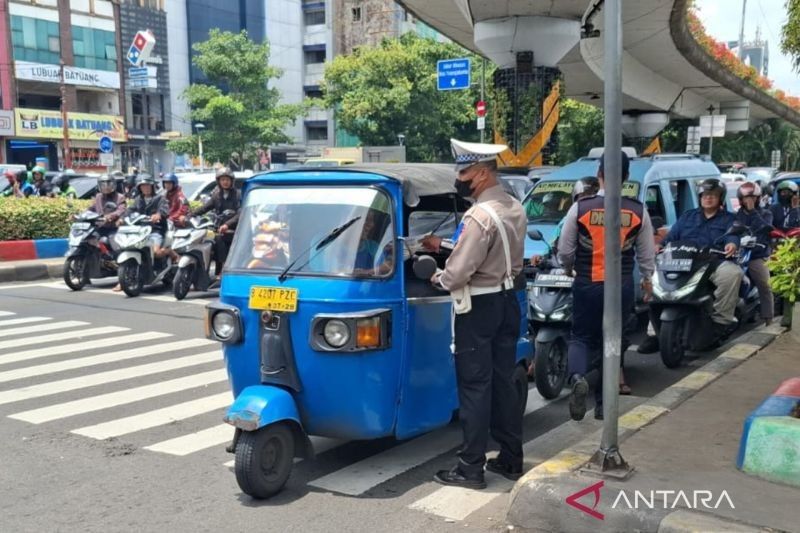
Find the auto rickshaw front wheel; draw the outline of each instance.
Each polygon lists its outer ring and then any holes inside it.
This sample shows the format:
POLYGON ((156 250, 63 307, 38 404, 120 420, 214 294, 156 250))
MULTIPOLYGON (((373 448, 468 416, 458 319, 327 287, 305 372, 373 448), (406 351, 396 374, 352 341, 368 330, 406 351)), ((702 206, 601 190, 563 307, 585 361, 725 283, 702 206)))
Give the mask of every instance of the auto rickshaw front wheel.
POLYGON ((243 492, 257 499, 266 499, 280 492, 285 485, 292 470, 295 451, 295 443, 293 431, 286 422, 279 422, 261 428, 255 431, 243 431, 236 446, 235 467, 235 474, 238 483, 243 492))

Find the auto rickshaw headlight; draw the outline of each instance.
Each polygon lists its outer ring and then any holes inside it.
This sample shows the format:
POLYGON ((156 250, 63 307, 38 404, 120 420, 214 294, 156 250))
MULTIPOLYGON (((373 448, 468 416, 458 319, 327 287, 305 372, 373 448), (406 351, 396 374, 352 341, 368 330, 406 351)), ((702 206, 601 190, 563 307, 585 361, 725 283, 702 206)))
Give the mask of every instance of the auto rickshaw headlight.
POLYGON ((220 339, 225 340, 229 339, 234 334, 236 327, 236 323, 235 319, 231 314, 224 312, 217 312, 212 319, 212 327, 215 333, 220 339))
POLYGON ((335 348, 341 348, 349 342, 351 335, 350 329, 344 321, 335 319, 327 322, 324 327, 323 334, 325 341, 331 346, 335 348))

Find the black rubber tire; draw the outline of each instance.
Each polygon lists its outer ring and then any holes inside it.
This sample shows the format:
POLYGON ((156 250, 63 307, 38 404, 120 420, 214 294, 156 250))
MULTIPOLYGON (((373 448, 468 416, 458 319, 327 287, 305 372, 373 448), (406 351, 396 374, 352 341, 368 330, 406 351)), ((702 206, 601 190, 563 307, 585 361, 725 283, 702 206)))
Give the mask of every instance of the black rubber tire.
POLYGON ((237 483, 243 492, 256 499, 266 499, 280 492, 285 485, 292 471, 295 452, 295 441, 293 432, 286 422, 280 422, 263 427, 256 431, 250 432, 246 431, 242 432, 237 443, 235 453, 235 472, 237 483))
POLYGON ((665 366, 672 369, 680 366, 685 354, 685 347, 683 343, 684 329, 686 325, 686 317, 676 321, 662 322, 659 335, 659 342, 661 358, 665 366))
POLYGON ((544 343, 535 343, 534 371, 537 390, 544 398, 549 400, 557 398, 560 394, 568 378, 567 347, 561 338, 555 341, 544 343), (559 364, 557 370, 552 369, 554 364, 559 364))
POLYGON ((86 258, 82 256, 73 256, 66 259, 63 269, 63 278, 66 285, 73 291, 80 291, 84 286, 88 284, 88 280, 86 264, 86 258))
POLYGON ((128 297, 135 297, 139 295, 143 288, 143 276, 140 265, 135 261, 131 259, 119 265, 118 274, 118 279, 122 289, 128 297))
POLYGON ((172 282, 173 293, 176 299, 180 300, 184 299, 190 290, 194 280, 195 265, 191 264, 185 267, 179 268, 176 270, 174 278, 172 282))
POLYGON ((524 362, 516 365, 512 375, 512 382, 517 394, 517 405, 519 416, 523 417, 525 412, 528 396, 528 389, 527 364, 524 362))

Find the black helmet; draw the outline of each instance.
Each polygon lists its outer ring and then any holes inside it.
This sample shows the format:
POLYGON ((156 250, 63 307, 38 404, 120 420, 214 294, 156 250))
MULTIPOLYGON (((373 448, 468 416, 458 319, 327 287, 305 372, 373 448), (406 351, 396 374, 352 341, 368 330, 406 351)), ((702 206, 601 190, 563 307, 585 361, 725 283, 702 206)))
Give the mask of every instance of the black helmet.
POLYGON ((600 186, 598 178, 591 176, 587 176, 576 181, 573 187, 572 194, 573 201, 577 201, 579 196, 594 196, 599 192, 600 186))
POLYGON ((139 174, 136 178, 136 184, 137 190, 141 185, 146 184, 152 185, 155 191, 155 181, 153 177, 149 174, 139 174))
POLYGON ((698 197, 705 193, 717 193, 720 199, 720 203, 724 204, 726 197, 727 190, 724 184, 719 179, 713 178, 705 180, 698 185, 698 197))
POLYGON ((756 201, 758 202, 762 194, 761 188, 758 183, 752 182, 744 182, 738 187, 737 192, 737 198, 741 203, 745 197, 756 197, 756 201))
POLYGON ((66 173, 62 172, 55 176, 51 182, 51 185, 56 188, 66 188, 69 184, 70 179, 71 175, 66 173))
POLYGON ((217 170, 215 178, 218 184, 221 177, 227 177, 234 181, 234 175, 229 167, 222 167, 217 170))

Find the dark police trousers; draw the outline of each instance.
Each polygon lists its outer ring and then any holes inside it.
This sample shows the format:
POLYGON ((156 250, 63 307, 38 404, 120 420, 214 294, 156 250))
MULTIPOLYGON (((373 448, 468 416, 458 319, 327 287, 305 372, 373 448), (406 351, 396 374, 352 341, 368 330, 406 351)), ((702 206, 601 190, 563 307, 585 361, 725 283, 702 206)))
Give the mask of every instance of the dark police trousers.
MULTIPOLYGON (((580 374, 584 376, 593 368, 593 362, 597 357, 599 370, 602 376, 603 362, 603 333, 602 329, 603 317, 604 282, 592 282, 584 278, 575 278, 573 286, 573 310, 572 337, 569 343, 568 358, 568 369, 570 375, 580 374)), ((632 276, 628 276, 622 283, 622 316, 620 321, 622 326, 627 322, 633 310, 634 302, 634 285, 632 276)), ((595 399, 597 404, 602 405, 602 379, 595 389, 595 399)), ((623 352, 625 348, 625 342, 623 338, 623 352)))
POLYGON ((500 445, 500 459, 515 467, 522 467, 522 417, 518 407, 517 394, 512 382, 512 375, 515 367, 517 346, 520 330, 520 308, 516 293, 512 290, 494 294, 471 296, 472 311, 455 317, 455 364, 460 408, 459 415, 463 431, 463 445, 458 453, 460 470, 467 476, 482 474, 485 461, 489 435, 500 445))

